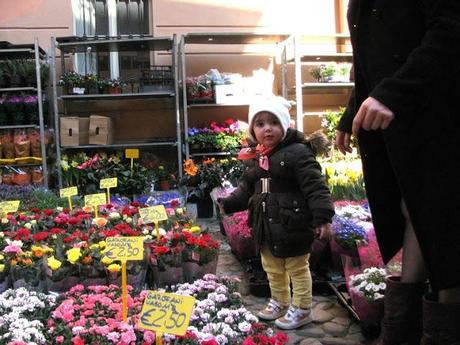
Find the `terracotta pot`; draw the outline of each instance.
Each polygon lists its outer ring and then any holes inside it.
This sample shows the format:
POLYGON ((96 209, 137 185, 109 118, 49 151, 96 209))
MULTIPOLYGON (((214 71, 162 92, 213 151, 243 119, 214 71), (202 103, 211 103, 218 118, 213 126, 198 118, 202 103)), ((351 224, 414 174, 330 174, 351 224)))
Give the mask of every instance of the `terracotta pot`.
POLYGON ((160 188, 162 191, 166 191, 170 190, 170 182, 167 180, 160 180, 159 182, 160 188))
POLYGON ((120 88, 122 87, 117 87, 109 86, 107 89, 108 93, 111 94, 121 94, 122 89, 120 88))

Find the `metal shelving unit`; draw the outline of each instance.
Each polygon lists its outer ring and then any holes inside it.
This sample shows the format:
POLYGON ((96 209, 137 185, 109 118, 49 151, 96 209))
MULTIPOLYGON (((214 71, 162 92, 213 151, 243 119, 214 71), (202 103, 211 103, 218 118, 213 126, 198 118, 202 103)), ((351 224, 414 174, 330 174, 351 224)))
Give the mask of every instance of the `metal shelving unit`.
MULTIPOLYGON (((189 45, 274 45, 283 44, 283 51, 281 55, 282 59, 282 71, 281 75, 282 79, 283 90, 282 94, 285 95, 284 87, 285 83, 284 80, 286 73, 286 67, 284 41, 290 37, 286 34, 252 33, 230 33, 189 33, 181 36, 179 47, 179 51, 181 71, 180 75, 183 86, 187 76, 186 47, 189 45)), ((196 108, 225 107, 235 107, 248 106, 248 104, 215 104, 211 103, 199 104, 188 104, 187 97, 187 93, 184 86, 182 94, 182 102, 184 133, 184 152, 187 159, 191 156, 205 155, 207 154, 190 154, 188 142, 189 113, 189 109, 196 108)), ((212 153, 213 157, 220 153, 212 153)), ((227 153, 222 154, 227 155, 227 153)))
POLYGON ((341 46, 345 45, 345 41, 349 40, 349 36, 345 34, 337 34, 333 35, 311 36, 292 36, 287 41, 292 49, 291 56, 286 59, 286 63, 294 63, 294 70, 295 86, 286 93, 294 96, 293 100, 296 105, 296 119, 297 129, 303 132, 303 119, 304 115, 309 114, 304 112, 303 95, 311 93, 316 93, 323 92, 327 90, 348 90, 354 88, 354 83, 350 82, 310 82, 304 83, 302 80, 302 64, 309 63, 347 62, 352 63, 353 57, 351 52, 346 52, 340 51, 341 46), (309 52, 302 52, 302 46, 312 42, 318 41, 318 39, 330 39, 335 41, 334 44, 330 44, 327 48, 334 48, 335 52, 322 52, 317 54, 309 52))
POLYGON ((98 148, 142 148, 159 148, 167 146, 177 147, 177 160, 179 175, 182 176, 182 150, 181 125, 179 103, 177 39, 175 35, 171 37, 142 37, 128 38, 124 37, 99 39, 93 38, 83 40, 72 37, 51 38, 51 72, 53 85, 54 105, 54 116, 56 139, 56 157, 59 187, 62 187, 62 173, 60 165, 62 150, 82 150, 98 148), (153 137, 148 140, 141 140, 137 142, 118 142, 107 145, 84 145, 69 147, 60 145, 59 123, 61 115, 58 110, 58 101, 62 101, 65 115, 67 102, 78 102, 116 100, 157 99, 160 98, 171 99, 174 103, 175 129, 175 137, 161 138, 153 137), (172 58, 172 74, 174 81, 174 89, 169 91, 157 91, 134 93, 110 94, 59 95, 57 93, 56 60, 56 48, 61 51, 61 70, 65 72, 64 54, 69 54, 87 52, 110 52, 133 51, 146 51, 150 52, 163 51, 171 52, 172 58))
POLYGON ((34 59, 36 74, 35 73, 37 87, 21 87, 1 88, 0 91, 2 93, 32 91, 37 93, 37 97, 39 118, 39 125, 22 125, 0 126, 0 129, 34 128, 39 128, 40 132, 40 146, 42 159, 42 163, 32 164, 8 164, 2 165, 2 167, 15 166, 42 166, 44 186, 47 190, 49 186, 49 182, 45 136, 45 126, 43 110, 43 96, 44 90, 42 90, 40 68, 40 61, 47 60, 47 56, 44 50, 40 48, 38 38, 34 38, 34 44, 10 44, 0 50, 0 59, 34 59))

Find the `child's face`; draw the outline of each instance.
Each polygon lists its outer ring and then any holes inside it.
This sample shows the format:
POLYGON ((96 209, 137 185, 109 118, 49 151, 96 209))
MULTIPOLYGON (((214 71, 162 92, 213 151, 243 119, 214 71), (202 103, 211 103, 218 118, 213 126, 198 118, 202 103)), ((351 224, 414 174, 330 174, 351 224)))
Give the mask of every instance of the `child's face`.
POLYGON ((266 147, 274 147, 282 140, 284 132, 281 124, 276 116, 268 112, 261 112, 257 114, 253 122, 253 128, 254 134, 258 144, 260 144, 266 147))

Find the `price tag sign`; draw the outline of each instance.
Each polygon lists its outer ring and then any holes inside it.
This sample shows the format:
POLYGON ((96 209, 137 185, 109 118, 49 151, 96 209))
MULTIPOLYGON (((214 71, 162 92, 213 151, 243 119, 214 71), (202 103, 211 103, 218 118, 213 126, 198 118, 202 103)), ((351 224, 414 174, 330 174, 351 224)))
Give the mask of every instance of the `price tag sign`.
POLYGON ((100 188, 103 189, 109 188, 113 188, 117 187, 117 178, 115 177, 116 178, 111 178, 101 179, 100 182, 100 188))
POLYGON ((86 205, 91 206, 97 207, 97 206, 106 204, 106 194, 104 193, 99 193, 95 194, 85 195, 84 199, 86 205))
POLYGON ((171 293, 163 293, 156 291, 149 291, 145 299, 138 324, 139 327, 155 331, 157 333, 166 333, 178 335, 184 335, 190 322, 190 318, 193 308, 195 302, 195 298, 190 296, 184 296, 171 293))
POLYGON ((19 207, 20 201, 21 200, 15 200, 11 201, 6 201, 0 202, 0 211, 4 213, 13 213, 17 211, 19 207))
POLYGON ((125 149, 125 157, 129 159, 138 159, 139 157, 139 149, 125 149))
POLYGON ((143 260, 144 256, 143 249, 144 251, 144 237, 140 236, 133 236, 131 237, 110 237, 106 238, 107 250, 105 254, 109 259, 125 261, 130 260, 143 260))
POLYGON ((153 223, 157 223, 162 220, 167 220, 168 218, 165 207, 162 205, 156 205, 158 206, 153 206, 139 209, 139 213, 145 225, 146 224, 153 223))
POLYGON ((78 188, 76 187, 68 187, 70 188, 66 188, 60 189, 60 197, 62 198, 74 196, 78 195, 78 188))

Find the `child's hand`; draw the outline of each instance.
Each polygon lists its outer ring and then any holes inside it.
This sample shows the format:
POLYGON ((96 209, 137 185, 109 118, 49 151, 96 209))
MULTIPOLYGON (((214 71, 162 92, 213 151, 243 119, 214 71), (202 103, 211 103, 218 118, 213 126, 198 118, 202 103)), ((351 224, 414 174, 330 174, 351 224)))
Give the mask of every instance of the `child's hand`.
POLYGON ((222 202, 220 198, 218 199, 217 200, 217 206, 218 204, 220 214, 224 215, 225 214, 225 210, 222 202))
POLYGON ((320 239, 326 239, 330 240, 332 237, 332 227, 330 223, 326 223, 321 225, 316 228, 315 229, 315 233, 318 237, 320 239))

